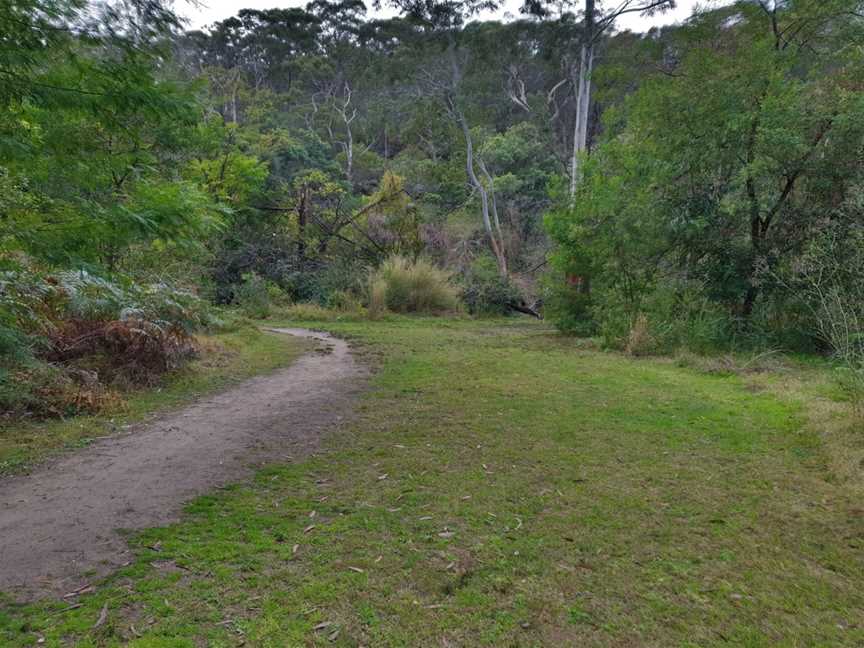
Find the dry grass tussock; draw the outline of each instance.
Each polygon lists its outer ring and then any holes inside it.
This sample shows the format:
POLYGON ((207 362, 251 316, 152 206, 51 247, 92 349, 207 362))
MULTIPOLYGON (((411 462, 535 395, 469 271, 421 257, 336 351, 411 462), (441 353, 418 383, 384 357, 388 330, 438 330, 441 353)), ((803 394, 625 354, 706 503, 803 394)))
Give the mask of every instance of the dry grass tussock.
POLYGON ((624 349, 627 354, 635 356, 649 355, 654 350, 655 344, 654 338, 650 331, 649 322, 647 316, 643 313, 639 313, 632 325, 630 329, 624 349))
POLYGON ((369 281, 369 315, 373 319, 387 312, 404 313, 423 313, 432 314, 456 311, 460 309, 459 291, 451 282, 450 274, 422 258, 413 261, 401 256, 393 256, 382 263, 380 267, 371 274, 369 281))

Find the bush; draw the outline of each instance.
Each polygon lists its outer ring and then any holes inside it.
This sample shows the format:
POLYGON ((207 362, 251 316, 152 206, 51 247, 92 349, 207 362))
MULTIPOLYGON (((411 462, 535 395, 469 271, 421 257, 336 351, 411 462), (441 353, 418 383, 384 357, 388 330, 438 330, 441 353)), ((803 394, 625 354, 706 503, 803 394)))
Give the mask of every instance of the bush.
POLYGON ((816 239, 794 265, 787 290, 805 304, 810 313, 810 332, 831 350, 834 355, 850 367, 864 366, 864 293, 861 282, 864 271, 864 228, 855 228, 848 231, 829 229, 816 239))
POLYGON ((864 227, 856 225, 846 228, 832 227, 825 230, 795 262, 786 289, 806 306, 810 313, 810 333, 824 344, 844 366, 837 369, 835 376, 838 387, 851 404, 857 416, 864 417, 864 295, 860 282, 864 274, 864 227))
POLYGON ((369 277, 369 315, 376 316, 386 311, 401 313, 438 313, 457 310, 460 305, 457 289, 450 283, 450 276, 447 272, 436 267, 426 260, 411 261, 401 256, 393 256, 388 259, 369 277))
POLYGON ((618 290, 597 291, 592 296, 592 312, 605 347, 621 349, 636 355, 670 353, 684 349, 699 353, 711 353, 729 349, 733 336, 734 324, 720 307, 705 298, 698 286, 684 283, 670 283, 661 285, 646 293, 635 303, 625 299, 618 290))
POLYGON ((598 331, 597 323, 592 310, 592 296, 566 280, 564 273, 555 270, 544 275, 541 279, 544 316, 548 319, 563 333, 584 337, 595 335, 598 331))
POLYGON ((134 310, 138 311, 139 316, 169 326, 181 327, 188 334, 203 330, 221 329, 225 324, 224 320, 210 304, 191 292, 179 289, 165 283, 153 283, 137 288, 134 302, 138 306, 125 308, 119 315, 122 320, 124 313, 128 315, 134 310))
POLYGON ((351 292, 347 290, 338 290, 331 293, 327 298, 326 303, 326 307, 333 310, 344 313, 360 313, 363 309, 361 299, 351 292))
POLYGON ((269 239, 262 241, 256 240, 229 250, 222 250, 215 260, 212 278, 214 285, 214 299, 220 303, 237 303, 237 288, 246 282, 246 276, 255 275, 280 288, 291 302, 314 302, 325 305, 330 294, 337 291, 346 290, 357 293, 364 291, 368 269, 363 260, 350 250, 340 250, 327 259, 319 258, 312 259, 297 256, 291 240, 269 239))
POLYGON ((46 355, 48 360, 66 365, 87 358, 98 371, 99 378, 104 382, 128 381, 133 384, 151 384, 161 375, 180 367, 196 355, 197 349, 193 338, 180 326, 160 324, 152 321, 132 317, 122 320, 103 321, 85 320, 69 320, 50 335, 51 351, 46 355))
POLYGON ((65 415, 81 411, 94 411, 119 399, 109 386, 116 384, 153 384, 163 373, 179 368, 196 354, 193 331, 219 322, 213 310, 194 294, 163 284, 141 286, 124 277, 109 279, 81 270, 52 273, 20 258, 17 263, 6 263, 7 270, 0 273, 0 410, 6 414, 65 415))
POLYGON ((365 291, 365 279, 368 275, 368 265, 364 264, 356 255, 349 253, 326 263, 315 273, 314 280, 309 282, 309 289, 315 291, 303 297, 303 301, 314 301, 323 305, 329 305, 332 296, 340 293, 344 295, 362 295, 365 291))
POLYGON ((243 311, 249 317, 257 319, 263 319, 269 316, 273 306, 288 305, 290 300, 280 287, 273 282, 265 279, 254 273, 246 273, 242 276, 243 282, 234 287, 234 301, 243 311))
POLYGON ((91 414, 120 409, 124 403, 118 393, 105 385, 93 371, 63 367, 41 362, 30 362, 14 371, 0 369, 0 412, 7 416, 33 416, 41 418, 71 416, 84 413, 91 414))
POLYGON ((864 417, 864 366, 859 365, 853 366, 840 367, 835 370, 835 381, 841 392, 852 407, 854 412, 859 418, 864 417))
POLYGON ((520 291, 509 278, 501 277, 494 260, 488 256, 483 256, 476 260, 464 275, 461 299, 470 313, 476 315, 506 315, 510 313, 512 304, 518 304, 524 300, 520 291))

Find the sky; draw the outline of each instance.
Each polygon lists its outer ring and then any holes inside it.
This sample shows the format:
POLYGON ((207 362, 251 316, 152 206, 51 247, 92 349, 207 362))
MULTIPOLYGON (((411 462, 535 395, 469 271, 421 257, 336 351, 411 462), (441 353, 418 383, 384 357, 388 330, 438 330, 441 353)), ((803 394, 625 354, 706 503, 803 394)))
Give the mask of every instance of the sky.
MULTIPOLYGON (((198 0, 197 6, 186 3, 179 3, 176 7, 179 13, 189 19, 189 28, 200 28, 236 14, 242 8, 263 9, 278 7, 305 6, 309 0, 198 0)), ((619 29, 628 29, 639 32, 646 31, 652 27, 681 21, 689 16, 697 5, 704 5, 712 0, 678 0, 678 8, 665 14, 643 19, 637 14, 625 15, 618 23, 619 29)), ((506 0, 506 7, 513 14, 518 15, 519 0, 506 0)), ((367 5, 371 7, 371 1, 367 1, 367 5)))

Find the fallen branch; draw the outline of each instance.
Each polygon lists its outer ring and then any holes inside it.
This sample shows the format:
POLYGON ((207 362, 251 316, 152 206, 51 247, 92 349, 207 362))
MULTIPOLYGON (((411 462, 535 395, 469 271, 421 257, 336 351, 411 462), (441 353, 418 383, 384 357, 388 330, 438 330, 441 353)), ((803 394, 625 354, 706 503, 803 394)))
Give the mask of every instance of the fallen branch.
POLYGON ((532 308, 526 305, 511 302, 507 302, 507 306, 511 309, 518 312, 532 316, 539 320, 543 319, 542 315, 532 308))

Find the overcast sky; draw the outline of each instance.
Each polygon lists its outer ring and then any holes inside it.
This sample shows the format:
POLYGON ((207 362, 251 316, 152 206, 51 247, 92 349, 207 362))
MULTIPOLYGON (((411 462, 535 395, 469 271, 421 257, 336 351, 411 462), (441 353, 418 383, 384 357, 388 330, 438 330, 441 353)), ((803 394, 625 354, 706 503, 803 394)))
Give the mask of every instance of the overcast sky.
MULTIPOLYGON (((178 12, 189 19, 191 28, 200 28, 236 14, 239 10, 245 8, 264 9, 278 7, 305 6, 309 0, 200 0, 200 6, 196 7, 186 3, 178 3, 178 12)), ((619 21, 617 26, 635 31, 645 31, 654 26, 678 22, 689 16, 696 5, 703 6, 710 2, 714 2, 718 0, 678 0, 678 9, 650 18, 642 18, 636 14, 627 15, 619 21)), ((505 6, 514 14, 518 14, 519 0, 507 0, 505 6)), ((367 5, 371 7, 371 0, 367 0, 367 5)))

